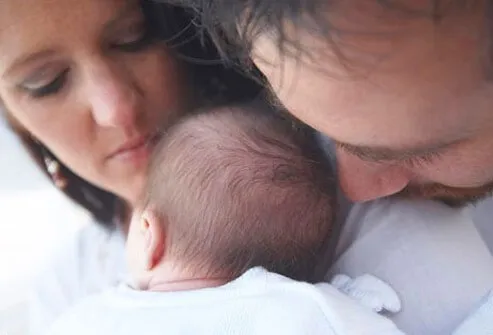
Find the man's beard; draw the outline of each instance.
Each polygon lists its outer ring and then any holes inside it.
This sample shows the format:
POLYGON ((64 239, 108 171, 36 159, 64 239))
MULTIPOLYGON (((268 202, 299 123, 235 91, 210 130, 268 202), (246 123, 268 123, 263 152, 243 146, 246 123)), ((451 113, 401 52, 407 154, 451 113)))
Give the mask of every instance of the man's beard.
POLYGON ((476 202, 493 194, 493 182, 489 182, 489 183, 479 187, 461 188, 451 187, 436 183, 417 185, 418 184, 409 185, 396 195, 399 197, 408 198, 424 198, 439 201, 451 207, 457 208, 476 203, 476 202))

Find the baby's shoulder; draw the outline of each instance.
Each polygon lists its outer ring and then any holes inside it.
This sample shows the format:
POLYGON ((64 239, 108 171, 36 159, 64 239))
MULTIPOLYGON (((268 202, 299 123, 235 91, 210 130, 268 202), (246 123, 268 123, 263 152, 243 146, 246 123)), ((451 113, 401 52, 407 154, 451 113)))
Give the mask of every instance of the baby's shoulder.
POLYGON ((346 276, 338 276, 332 284, 326 283, 312 284, 294 281, 286 278, 273 277, 266 291, 267 302, 271 301, 271 303, 264 304, 276 318, 288 320, 288 323, 299 324, 313 323, 319 325, 323 325, 334 334, 346 334, 348 329, 353 334, 402 334, 389 319, 377 314, 384 311, 392 313, 400 311, 400 301, 395 291, 382 281, 375 277, 368 275, 353 279, 346 276))

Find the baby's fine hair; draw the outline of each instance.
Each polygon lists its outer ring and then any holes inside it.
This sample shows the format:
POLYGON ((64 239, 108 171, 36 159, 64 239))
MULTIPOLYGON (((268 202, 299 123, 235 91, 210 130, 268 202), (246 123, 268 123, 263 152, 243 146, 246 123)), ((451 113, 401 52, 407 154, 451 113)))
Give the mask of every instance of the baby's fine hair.
POLYGON ((167 234, 166 251, 195 272, 208 276, 237 276, 255 266, 262 266, 269 270, 300 280, 310 280, 319 256, 322 252, 330 233, 335 214, 335 183, 329 162, 317 144, 313 131, 270 107, 265 103, 258 103, 245 106, 223 107, 200 111, 179 122, 168 131, 159 145, 150 167, 150 175, 146 191, 146 205, 151 206, 166 227, 167 234))

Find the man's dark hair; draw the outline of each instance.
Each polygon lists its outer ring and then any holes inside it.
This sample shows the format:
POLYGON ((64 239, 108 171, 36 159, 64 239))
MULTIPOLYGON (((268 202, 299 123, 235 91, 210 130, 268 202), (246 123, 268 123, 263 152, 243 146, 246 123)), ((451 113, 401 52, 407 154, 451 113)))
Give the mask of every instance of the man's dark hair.
MULTIPOLYGON (((337 41, 343 33, 357 33, 368 34, 373 32, 363 31, 345 31, 334 22, 330 14, 337 13, 340 7, 355 7, 364 12, 365 5, 363 1, 368 1, 367 4, 379 6, 384 10, 393 12, 402 19, 417 18, 425 17, 438 22, 452 9, 458 11, 467 10, 472 1, 466 0, 431 0, 417 5, 412 1, 394 0, 246 0, 154 0, 161 2, 172 3, 186 8, 196 16, 200 31, 204 32, 204 36, 212 38, 224 60, 243 60, 248 63, 250 54, 252 43, 259 34, 267 32, 277 45, 282 54, 292 53, 298 56, 300 52, 310 52, 303 49, 297 37, 287 33, 288 27, 302 28, 313 34, 321 35, 338 48, 337 41)), ((488 3, 488 10, 492 11, 493 6, 488 3)))
POLYGON ((309 21, 323 23, 321 12, 329 1, 313 0, 157 0, 155 1, 170 3, 186 8, 195 15, 200 23, 199 31, 215 42, 220 54, 226 61, 235 60, 248 60, 252 41, 258 34, 267 31, 277 38, 281 50, 295 42, 287 39, 284 30, 285 22, 293 22, 297 25, 309 26, 309 21))
POLYGON ((254 106, 223 107, 205 111, 186 119, 170 129, 161 143, 151 164, 144 207, 152 208, 165 226, 167 233, 167 253, 203 276, 237 276, 253 266, 260 266, 299 280, 310 280, 328 239, 335 216, 336 187, 330 165, 315 139, 312 132, 302 126, 298 127, 287 117, 277 115, 265 104, 254 106))

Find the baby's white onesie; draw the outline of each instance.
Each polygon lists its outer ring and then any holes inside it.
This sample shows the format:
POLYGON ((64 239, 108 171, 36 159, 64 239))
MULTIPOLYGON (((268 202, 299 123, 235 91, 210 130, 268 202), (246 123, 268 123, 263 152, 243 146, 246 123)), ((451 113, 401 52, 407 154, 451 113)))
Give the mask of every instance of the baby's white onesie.
POLYGON ((314 285, 295 281, 259 268, 253 268, 235 280, 220 287, 174 292, 160 292, 138 291, 126 285, 121 285, 102 294, 88 298, 71 310, 57 321, 49 334, 54 335, 141 335, 176 335, 241 335, 245 334, 254 335, 262 334, 275 335, 364 335, 395 335, 402 334, 391 321, 374 311, 382 309, 397 310, 401 307, 397 297, 384 283, 373 277, 369 276, 354 281, 344 276, 337 278, 333 285, 325 283, 314 285))

